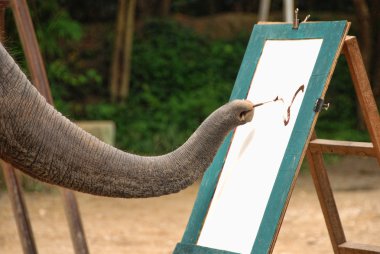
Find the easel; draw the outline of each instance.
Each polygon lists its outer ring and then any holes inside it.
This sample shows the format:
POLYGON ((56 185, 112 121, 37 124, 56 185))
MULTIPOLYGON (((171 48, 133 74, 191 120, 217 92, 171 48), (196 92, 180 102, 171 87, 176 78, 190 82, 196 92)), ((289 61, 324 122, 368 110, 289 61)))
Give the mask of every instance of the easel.
MULTIPOLYGON (((9 4, 12 10, 26 58, 29 70, 31 74, 32 82, 38 90, 47 100, 50 104, 54 103, 51 95, 48 81, 44 65, 37 41, 34 29, 27 4, 25 0, 0 0, 0 33, 4 33, 5 11, 9 4)), ((20 186, 17 179, 14 168, 9 164, 2 162, 3 169, 6 183, 16 221, 21 242, 24 253, 32 254, 37 253, 37 249, 35 243, 30 223, 28 214, 20 186)), ((73 192, 63 188, 61 192, 63 197, 65 211, 69 226, 74 249, 76 254, 85 254, 89 252, 87 246, 84 232, 76 199, 73 192)), ((0 34, 0 40, 3 40, 3 34, 0 34)))
MULTIPOLYGON (((380 164, 380 121, 376 103, 373 96, 356 38, 351 36, 346 36, 349 26, 349 22, 337 48, 333 63, 328 73, 317 70, 319 74, 326 74, 326 79, 324 87, 314 109, 316 113, 312 121, 300 160, 306 155, 311 166, 311 172, 320 202, 333 248, 335 253, 380 253, 380 247, 371 245, 359 244, 348 242, 346 240, 325 167, 322 154, 327 153, 351 154, 377 157, 380 164), (372 142, 373 143, 324 140, 317 139, 314 129, 320 110, 323 106, 323 99, 325 95, 338 57, 343 52, 347 60, 355 87, 356 92, 372 142)), ((205 175, 196 201, 186 229, 181 242, 177 244, 174 253, 234 253, 239 251, 223 249, 223 247, 206 245, 198 244, 198 240, 213 197, 220 173, 228 150, 228 146, 222 148, 213 165, 205 175)), ((248 44, 247 51, 250 57, 244 58, 241 69, 243 75, 238 76, 236 83, 240 87, 236 91, 245 91, 246 86, 251 83, 251 72, 245 70, 252 70, 258 61, 261 44, 266 38, 273 39, 284 38, 285 33, 293 34, 285 39, 295 35, 289 29, 289 24, 265 22, 256 30, 261 32, 255 37, 255 44, 248 44), (278 28, 274 33, 271 29, 265 30, 265 24, 278 28)), ((285 213, 300 167, 300 162, 294 172, 294 176, 281 213, 274 213, 280 205, 274 202, 269 206, 269 214, 263 216, 259 231, 263 229, 263 235, 255 241, 250 253, 272 253, 285 213), (278 221, 276 225, 271 221, 278 221), (262 221, 266 220, 264 225, 262 221)), ((297 16, 297 22, 293 22, 293 29, 300 27, 297 16)), ((274 197, 278 201, 281 194, 277 191, 274 197)), ((309 26, 317 25, 318 22, 311 22, 309 26)), ((311 36, 307 38, 321 38, 320 34, 315 37, 311 36)), ((292 152, 295 146, 291 146, 292 152)), ((298 132, 299 136, 303 132, 298 132)), ((304 23, 304 27, 308 26, 304 23)))
POLYGON ((380 253, 380 246, 377 246, 347 242, 336 205, 324 163, 323 157, 323 153, 329 153, 347 155, 355 155, 376 157, 380 164, 380 121, 379 114, 362 58, 356 37, 350 36, 346 36, 344 42, 342 51, 348 63, 355 90, 372 143, 361 142, 339 141, 317 139, 315 132, 313 134, 307 150, 307 158, 310 165, 310 170, 314 183, 325 220, 334 252, 337 253, 364 253, 380 253))

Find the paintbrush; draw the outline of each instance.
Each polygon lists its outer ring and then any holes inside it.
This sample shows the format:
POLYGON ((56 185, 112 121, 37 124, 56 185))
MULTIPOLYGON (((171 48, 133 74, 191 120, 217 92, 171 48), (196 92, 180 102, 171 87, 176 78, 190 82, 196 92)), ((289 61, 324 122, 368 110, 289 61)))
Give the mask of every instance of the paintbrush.
POLYGON ((276 98, 272 100, 259 103, 253 105, 253 108, 258 107, 264 105, 268 103, 275 102, 279 100, 283 100, 284 99, 280 98, 277 96, 276 98))

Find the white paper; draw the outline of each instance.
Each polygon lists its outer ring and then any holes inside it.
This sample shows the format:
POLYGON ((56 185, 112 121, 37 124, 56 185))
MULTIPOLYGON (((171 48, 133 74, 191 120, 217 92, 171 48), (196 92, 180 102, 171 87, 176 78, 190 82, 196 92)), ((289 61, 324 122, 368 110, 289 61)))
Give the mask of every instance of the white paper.
POLYGON ((257 108, 252 122, 237 128, 219 181, 197 244, 202 246, 241 253, 250 253, 254 243, 259 227, 287 146, 311 75, 322 44, 323 39, 311 39, 307 40, 269 40, 265 42, 264 48, 251 84, 251 88, 246 98, 254 103, 272 100, 278 96, 283 99, 257 108), (287 110, 290 105, 290 118, 288 124, 284 125, 284 119, 288 120, 287 110), (296 91, 303 85, 304 89, 295 96, 296 91))

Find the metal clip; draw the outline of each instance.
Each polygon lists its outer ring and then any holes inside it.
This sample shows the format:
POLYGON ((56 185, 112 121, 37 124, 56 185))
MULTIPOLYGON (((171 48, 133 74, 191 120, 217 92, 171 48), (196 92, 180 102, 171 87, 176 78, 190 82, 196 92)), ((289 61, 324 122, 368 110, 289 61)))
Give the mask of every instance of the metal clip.
POLYGON ((311 16, 309 13, 302 22, 307 22, 308 20, 311 16))
POLYGON ((300 21, 298 17, 298 13, 299 9, 297 7, 294 12, 293 27, 293 29, 298 29, 299 25, 299 21, 300 21))

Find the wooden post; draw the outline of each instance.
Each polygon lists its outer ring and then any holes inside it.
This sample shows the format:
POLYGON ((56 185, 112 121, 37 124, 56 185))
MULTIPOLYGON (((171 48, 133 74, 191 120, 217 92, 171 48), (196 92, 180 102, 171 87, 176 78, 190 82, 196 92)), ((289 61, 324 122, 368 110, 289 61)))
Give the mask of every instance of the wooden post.
POLYGON ((125 38, 124 39, 123 63, 121 71, 120 98, 124 99, 128 97, 129 91, 131 71, 131 60, 133 40, 134 28, 135 10, 136 4, 136 0, 128 0, 127 8, 127 12, 126 23, 124 34, 125 38))
POLYGON ((283 0, 283 20, 288 23, 292 23, 293 22, 294 6, 294 0, 283 0))
POLYGON ((258 19, 260 21, 268 21, 269 15, 270 10, 271 0, 260 0, 259 6, 259 10, 258 19))
POLYGON ((22 191, 17 178, 14 168, 8 163, 2 162, 2 166, 7 187, 8 193, 11 203, 13 212, 17 226, 20 239, 23 251, 26 254, 36 254, 37 251, 33 234, 32 228, 30 222, 28 213, 23 196, 22 191))
POLYGON ((5 29, 5 16, 6 8, 7 8, 9 4, 9 0, 0 0, 0 42, 2 42, 4 41, 5 29))
POLYGON ((136 0, 119 0, 119 8, 117 20, 117 27, 116 31, 115 44, 113 52, 113 56, 111 70, 110 92, 112 101, 114 101, 127 98, 129 92, 129 88, 131 67, 131 59, 133 40, 136 0))
MULTIPOLYGON (((23 251, 26 254, 36 254, 37 251, 33 234, 32 228, 30 222, 28 213, 23 196, 22 190, 19 183, 14 169, 11 165, 7 163, 2 161, 1 163, 3 170, 6 184, 13 212, 17 226, 20 239, 23 251)), ((9 4, 9 0, 0 0, 0 42, 3 42, 5 33, 5 11, 9 4)))
POLYGON ((44 64, 39 48, 36 37, 35 32, 27 5, 26 0, 11 0, 10 2, 18 32, 26 59, 27 64, 31 75, 32 83, 42 95, 46 98, 49 103, 52 103, 52 98, 49 87, 48 79, 45 71, 44 64))
POLYGON ((65 212, 69 227, 71 239, 74 247, 75 254, 88 254, 89 252, 83 227, 80 215, 79 209, 76 198, 73 192, 66 189, 62 189, 62 195, 64 200, 63 205, 64 203, 65 212))
POLYGON ((118 9, 116 29, 115 38, 111 68, 110 91, 111 99, 112 101, 116 101, 118 96, 118 89, 120 80, 119 76, 120 70, 120 65, 122 65, 121 57, 122 53, 122 50, 123 36, 122 36, 124 28, 124 18, 126 14, 125 11, 125 7, 126 1, 124 0, 119 0, 118 3, 118 9))
MULTIPOLYGON (((53 105, 53 100, 50 91, 48 80, 40 50, 38 45, 37 40, 27 4, 25 0, 11 0, 11 6, 20 38, 25 54, 28 67, 31 73, 32 82, 40 93, 46 98, 47 102, 53 105)), ((72 191, 62 189, 65 211, 69 226, 74 248, 76 254, 84 254, 88 253, 88 249, 76 199, 72 191)))

